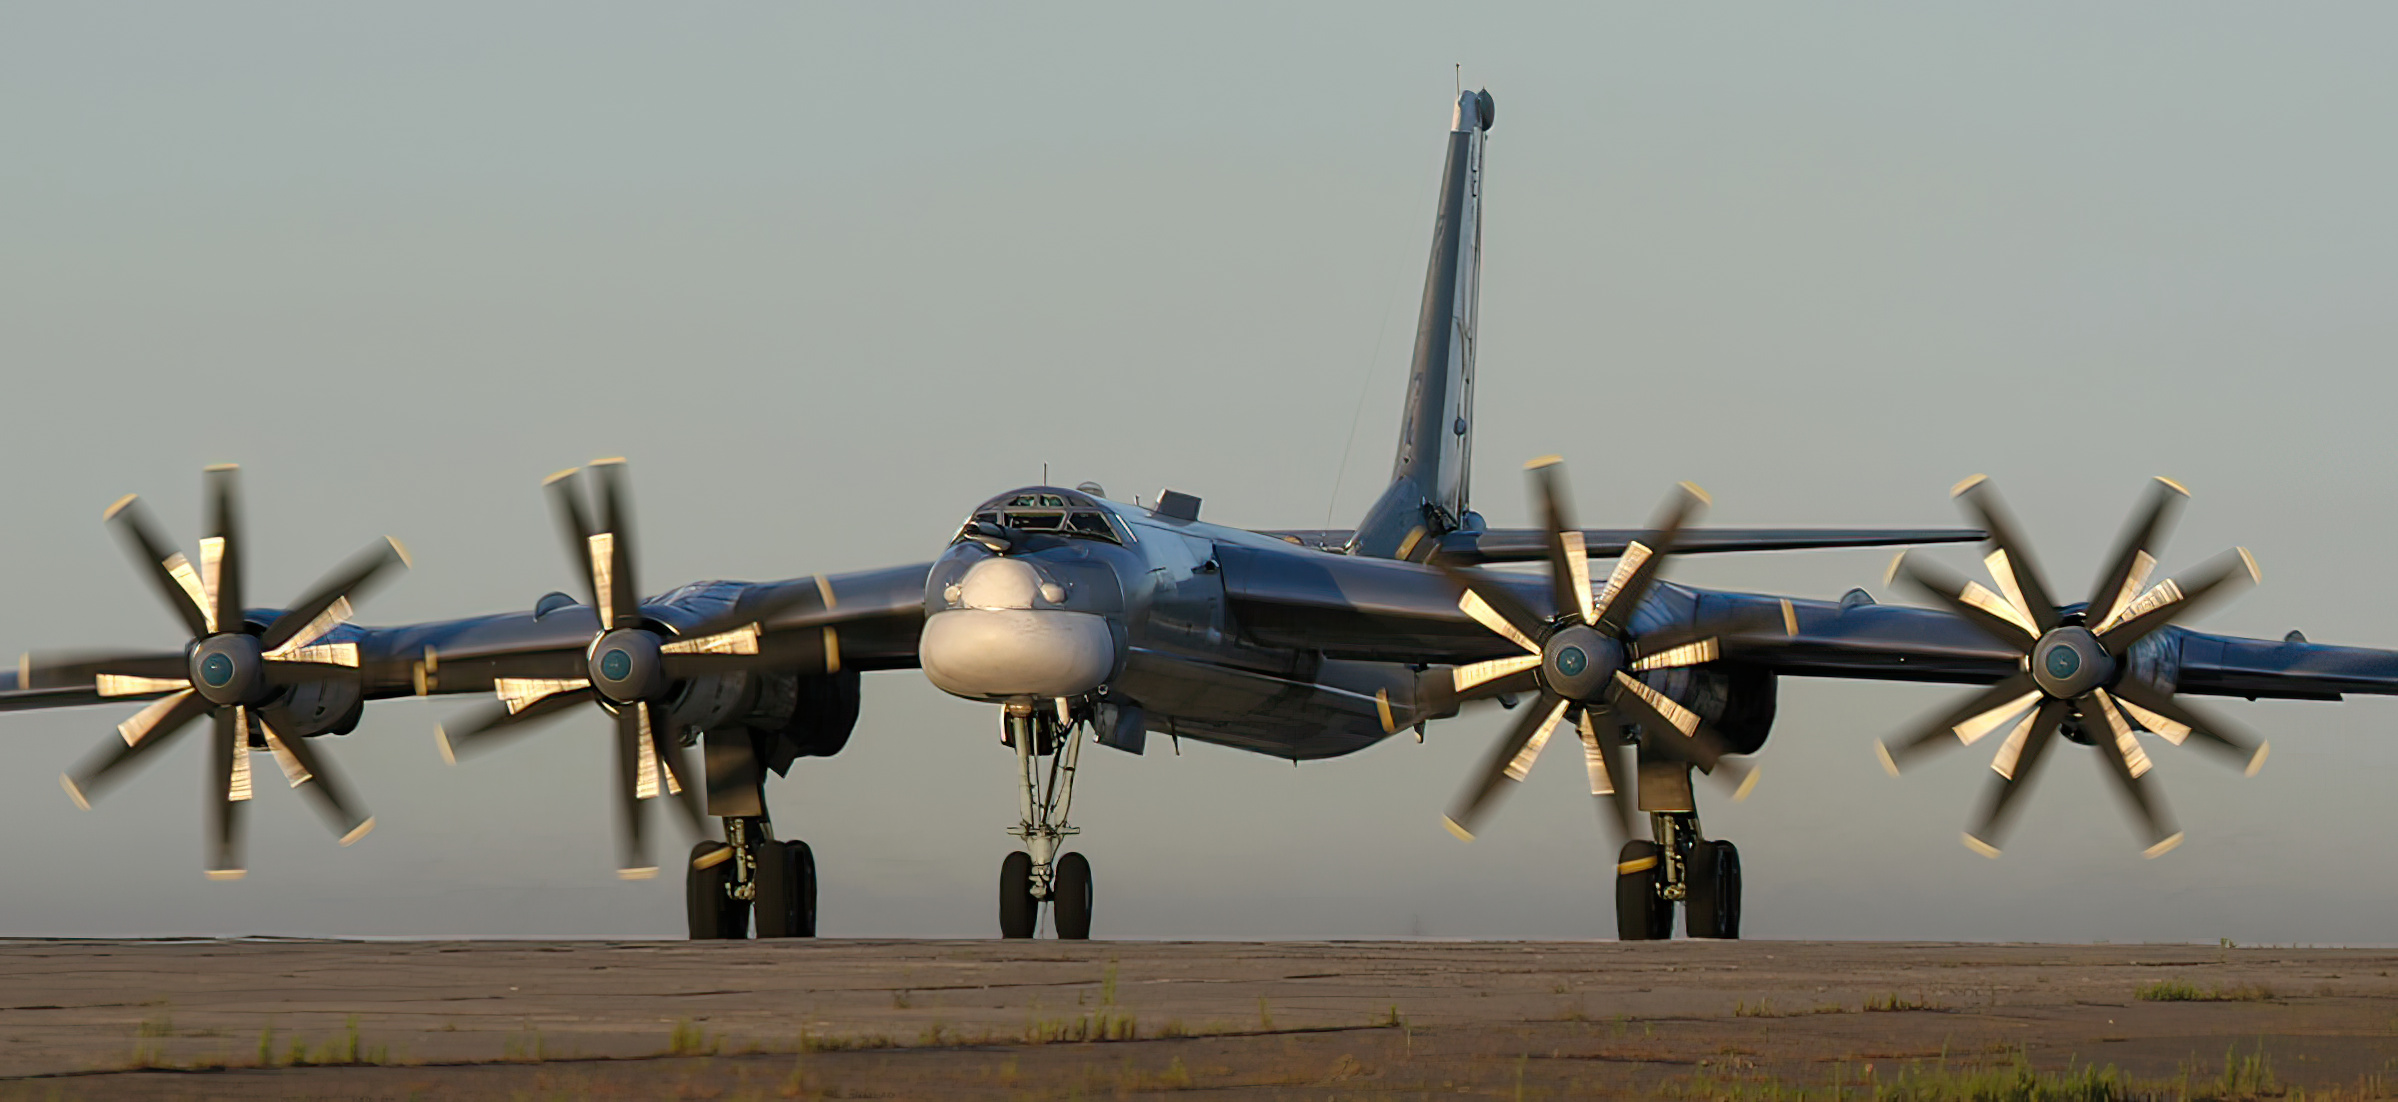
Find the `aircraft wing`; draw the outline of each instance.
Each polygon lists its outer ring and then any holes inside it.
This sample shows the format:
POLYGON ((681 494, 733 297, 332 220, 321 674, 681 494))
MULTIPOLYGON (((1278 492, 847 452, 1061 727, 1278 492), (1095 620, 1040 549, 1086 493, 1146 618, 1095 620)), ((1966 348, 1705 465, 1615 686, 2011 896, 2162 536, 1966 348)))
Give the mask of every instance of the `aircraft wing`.
MULTIPOLYGON (((1219 547, 1226 592, 1243 633, 1265 644, 1322 650, 1328 657, 1435 665, 1465 664, 1522 653, 1460 609, 1463 587, 1450 575, 1412 563, 1333 556, 1295 555, 1254 548, 1219 547)), ((1633 623, 1634 637, 1710 622, 1740 625, 1719 636, 1720 662, 1764 668, 1780 675, 1977 684, 1993 683, 2020 670, 2020 654, 1945 610, 1873 603, 1859 595, 1837 602, 1702 590, 1660 583, 1633 623)), ((2134 673, 2177 692, 2237 697, 2331 700, 2348 693, 2398 695, 2398 652, 2291 640, 2257 640, 2168 627, 2136 645, 2128 659, 2134 673)), ((1478 571, 1477 578, 1511 592, 1527 608, 1544 615, 1552 601, 1544 578, 1478 571)))
MULTIPOLYGON (((690 584, 641 603, 643 614, 677 627, 719 618, 729 610, 760 609, 757 668, 796 668, 813 675, 827 668, 856 670, 914 668, 923 615, 923 586, 929 563, 763 583, 707 582, 690 584)), ((525 660, 553 663, 558 677, 582 677, 583 652, 598 632, 598 616, 589 606, 554 596, 533 610, 381 628, 342 623, 320 638, 322 645, 357 647, 358 675, 367 699, 493 691, 496 667, 505 660, 521 670, 525 660)), ((171 693, 182 684, 99 694, 84 655, 29 654, 18 670, 0 674, 0 711, 147 700, 171 693)), ((271 622, 275 612, 253 610, 252 617, 271 622)))
MULTIPOLYGON (((1676 554, 1745 552, 1914 545, 1978 541, 1987 535, 1979 529, 1957 528, 1687 528, 1680 533, 1675 544, 1676 554)), ((1453 532, 1440 537, 1428 561, 1455 566, 1542 561, 1547 555, 1548 533, 1543 529, 1513 528, 1453 532)), ((1258 534, 1321 550, 1336 551, 1347 547, 1354 532, 1346 529, 1297 529, 1289 530, 1260 530, 1258 534)), ((1627 545, 1645 535, 1642 529, 1581 529, 1588 555, 1601 558, 1619 556, 1627 545)))

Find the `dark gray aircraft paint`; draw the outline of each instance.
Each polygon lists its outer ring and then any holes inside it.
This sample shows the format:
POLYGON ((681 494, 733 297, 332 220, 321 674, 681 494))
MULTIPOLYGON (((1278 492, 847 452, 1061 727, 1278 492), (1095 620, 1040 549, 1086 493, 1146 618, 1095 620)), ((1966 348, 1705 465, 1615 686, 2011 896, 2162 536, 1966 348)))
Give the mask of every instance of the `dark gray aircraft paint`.
POLYGON ((1890 769, 1951 740, 1992 750, 1996 780, 1965 841, 1992 855, 2029 776, 2059 739, 2096 751, 2127 798, 2151 855, 2179 841, 2139 736, 2212 749, 2253 771, 2265 748, 2190 696, 2336 700, 2346 693, 2398 694, 2398 652, 2198 634, 2173 622, 2256 577, 2245 551, 2160 582, 2150 575, 2183 491, 2159 479, 2089 594, 2053 592, 1989 484, 1974 478, 1956 488, 1972 529, 1710 529, 1692 526, 1706 495, 1685 485, 1643 529, 1581 529, 1571 521, 1557 461, 1529 464, 1539 528, 1488 530, 1468 500, 1484 158, 1496 104, 1477 91, 1456 101, 1392 482, 1353 529, 1241 530, 1204 521, 1199 499, 1168 491, 1147 507, 1091 486, 1010 488, 976 507, 930 562, 769 582, 699 581, 644 598, 622 460, 551 477, 575 592, 550 593, 533 610, 384 628, 353 624, 351 603, 406 560, 397 544, 376 545, 279 609, 248 604, 236 471, 211 469, 209 527, 197 563, 171 548, 136 500, 120 501, 109 521, 190 636, 180 648, 31 656, 0 680, 0 709, 142 703, 64 783, 84 803, 205 717, 212 723, 209 873, 240 876, 240 811, 256 790, 252 758, 316 802, 345 842, 372 828, 360 799, 339 782, 320 737, 352 731, 368 701, 410 695, 493 694, 494 706, 442 732, 444 750, 461 755, 559 719, 611 726, 624 875, 655 873, 646 806, 667 803, 700 838, 683 869, 693 937, 813 934, 815 865, 806 843, 773 837, 762 777, 844 748, 859 718, 862 673, 917 668, 949 694, 992 705, 1019 767, 1020 848, 1002 862, 1001 931, 1030 937, 1046 905, 1061 937, 1089 936, 1094 883, 1089 862, 1066 848, 1078 755, 1087 743, 1142 754, 1156 735, 1297 760, 1339 757, 1493 699, 1519 713, 1447 820, 1464 837, 1557 734, 1580 743, 1594 793, 1619 829, 1617 928, 1623 938, 1668 937, 1678 908, 1692 936, 1738 936, 1741 880, 1737 849, 1700 829, 1694 775, 1744 788, 1774 722, 1780 677, 1956 682, 1972 692, 1883 750, 1890 769), (1986 538, 1993 586, 1952 577, 1902 556, 1892 570, 1940 606, 1930 609, 1701 590, 1660 579, 1672 554, 1955 542, 1986 538), (1546 573, 1493 571, 1489 565, 1538 562, 1546 573))

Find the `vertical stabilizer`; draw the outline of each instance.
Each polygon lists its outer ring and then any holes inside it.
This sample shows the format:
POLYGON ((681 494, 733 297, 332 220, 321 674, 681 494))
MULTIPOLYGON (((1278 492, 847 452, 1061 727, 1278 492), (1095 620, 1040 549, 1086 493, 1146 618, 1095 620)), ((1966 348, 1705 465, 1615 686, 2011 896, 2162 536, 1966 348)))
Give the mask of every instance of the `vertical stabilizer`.
POLYGON ((1461 94, 1455 108, 1392 483, 1359 524, 1349 550, 1354 554, 1385 558, 1421 558, 1432 549, 1431 539, 1467 523, 1474 355, 1480 257, 1484 151, 1495 107, 1487 90, 1461 94))

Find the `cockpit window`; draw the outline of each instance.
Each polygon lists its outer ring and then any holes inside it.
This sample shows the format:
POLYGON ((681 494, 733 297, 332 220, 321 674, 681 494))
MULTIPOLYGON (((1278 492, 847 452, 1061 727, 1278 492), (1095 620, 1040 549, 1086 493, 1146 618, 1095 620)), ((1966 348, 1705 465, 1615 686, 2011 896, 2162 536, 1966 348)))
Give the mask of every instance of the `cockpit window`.
POLYGON ((1071 495, 1054 492, 1027 491, 1007 495, 987 503, 974 513, 972 520, 1026 532, 1123 542, 1116 529, 1095 502, 1078 494, 1071 495))

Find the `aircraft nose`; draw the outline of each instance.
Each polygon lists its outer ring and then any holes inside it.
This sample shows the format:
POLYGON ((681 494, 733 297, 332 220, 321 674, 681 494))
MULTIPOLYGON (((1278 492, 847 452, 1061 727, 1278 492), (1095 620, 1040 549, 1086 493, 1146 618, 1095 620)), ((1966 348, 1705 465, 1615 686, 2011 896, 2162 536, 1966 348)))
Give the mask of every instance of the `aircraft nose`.
POLYGON ((968 569, 958 583, 958 591, 955 603, 967 608, 988 610, 1033 609, 1045 583, 1031 564, 1011 558, 993 557, 977 562, 968 569))
POLYGON ((917 650, 923 671, 937 687, 954 695, 979 700, 1081 696, 1105 683, 1117 666, 1117 644, 1106 617, 1056 607, 1066 595, 1055 583, 1044 580, 1031 564, 997 557, 974 564, 959 581, 952 606, 928 615, 917 650))

